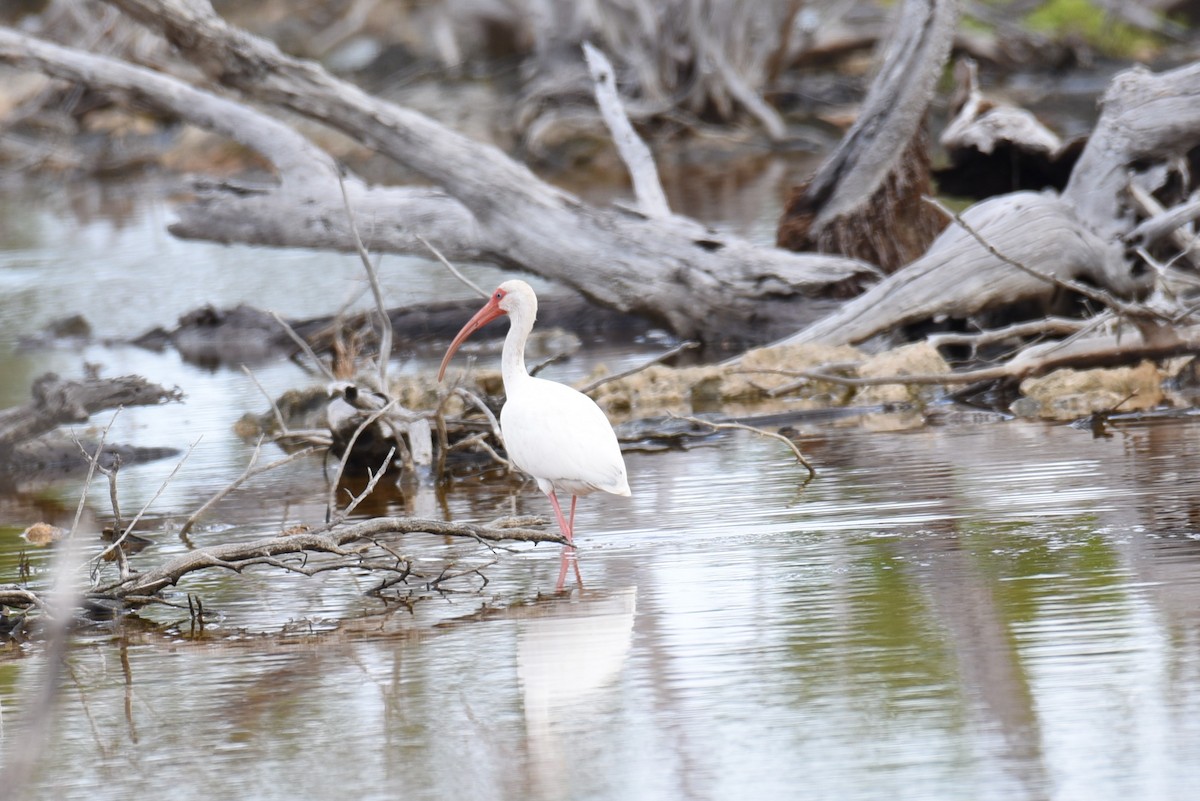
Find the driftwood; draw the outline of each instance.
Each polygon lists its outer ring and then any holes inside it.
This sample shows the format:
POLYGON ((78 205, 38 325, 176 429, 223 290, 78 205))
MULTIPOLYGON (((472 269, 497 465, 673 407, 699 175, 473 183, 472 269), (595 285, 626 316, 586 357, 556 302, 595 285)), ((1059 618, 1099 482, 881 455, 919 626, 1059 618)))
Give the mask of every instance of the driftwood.
POLYGON ((897 28, 887 47, 886 57, 853 127, 816 174, 790 196, 778 234, 779 245, 790 249, 842 253, 873 263, 890 272, 923 252, 947 221, 939 212, 920 202, 921 196, 931 194, 930 167, 924 121, 938 79, 950 51, 957 15, 957 0, 907 0, 896 8, 897 28))
POLYGON ((897 326, 942 315, 964 318, 990 308, 1027 299, 1050 297, 1058 288, 1055 282, 1085 277, 1098 286, 1109 286, 1129 295, 1139 284, 1129 272, 1120 247, 1106 242, 1082 227, 1067 207, 1052 195, 1027 192, 1002 196, 974 205, 961 218, 998 251, 1013 260, 1032 267, 1043 277, 1016 268, 992 254, 961 226, 953 223, 923 256, 856 298, 845 303, 838 311, 784 340, 784 344, 818 341, 831 344, 858 343, 897 326))
POLYGON ((670 112, 733 120, 744 111, 756 120, 770 139, 782 140, 787 129, 779 113, 760 96, 779 69, 772 66, 788 56, 797 26, 793 25, 799 2, 746 3, 735 0, 637 0, 629 3, 599 3, 555 2, 539 4, 537 13, 525 14, 533 44, 520 116, 527 146, 536 151, 544 149, 543 140, 556 138, 551 131, 582 116, 593 122, 596 112, 578 109, 578 99, 590 93, 588 78, 577 55, 582 44, 589 41, 613 54, 620 83, 633 98, 630 112, 642 119, 670 112))
POLYGON ((180 400, 182 393, 152 384, 137 376, 127 376, 110 379, 91 378, 80 380, 66 380, 50 372, 36 379, 32 388, 32 401, 22 406, 0 411, 0 463, 11 462, 21 446, 27 446, 32 440, 65 424, 86 422, 96 412, 120 407, 152 405, 180 400))
MULTIPOLYGON (((414 200, 413 190, 372 189, 348 177, 346 187, 369 249, 426 252, 413 243, 427 220, 446 228, 427 238, 451 258, 480 257, 561 281, 599 304, 652 318, 680 335, 719 341, 761 342, 782 335, 817 316, 805 301, 845 282, 864 282, 874 275, 870 266, 852 259, 789 253, 713 232, 679 216, 657 221, 619 208, 593 209, 565 191, 551 187, 492 147, 477 143, 415 112, 378 99, 328 74, 318 65, 286 56, 270 43, 228 26, 205 2, 111 0, 131 16, 160 31, 208 76, 261 102, 310 117, 338 129, 431 180, 462 208, 452 210, 438 192, 423 214, 416 206, 397 207, 380 198, 414 200), (389 240, 375 232, 399 221, 409 223, 389 240), (457 241, 446 233, 466 235, 457 241)), ((206 231, 212 239, 314 245, 320 236, 326 244, 351 249, 353 239, 334 221, 345 216, 330 159, 294 135, 280 145, 278 126, 252 127, 248 108, 227 124, 231 104, 161 73, 38 41, 0 28, 0 59, 103 89, 133 93, 141 102, 168 109, 198 124, 227 133, 272 159, 280 158, 281 188, 263 193, 225 192, 220 202, 208 195, 202 213, 232 222, 226 232, 206 231)), ((184 208, 180 217, 195 222, 195 214, 184 208)))
POLYGON ((394 552, 369 548, 371 544, 386 543, 401 534, 425 533, 440 536, 466 537, 482 542, 567 543, 560 535, 546 531, 521 527, 486 526, 413 518, 388 517, 371 519, 329 531, 299 532, 242 543, 230 543, 199 548, 181 555, 145 572, 132 575, 128 580, 98 587, 94 592, 95 597, 114 599, 149 596, 175 584, 187 574, 212 567, 241 571, 250 566, 265 565, 310 575, 330 570, 351 567, 401 574, 411 570, 394 552), (288 562, 280 557, 307 553, 324 553, 343 559, 324 563, 288 562))
MULTIPOLYGON (((380 578, 380 589, 406 582, 436 590, 441 582, 458 576, 445 570, 438 576, 426 576, 414 567, 412 560, 395 550, 399 535, 424 533, 442 537, 464 537, 483 543, 538 543, 567 544, 560 534, 527 526, 544 522, 537 518, 516 518, 483 525, 412 518, 375 518, 330 529, 291 532, 243 543, 227 543, 196 548, 141 572, 131 572, 120 580, 97 583, 86 595, 84 607, 112 614, 122 605, 134 607, 162 600, 160 593, 190 574, 214 567, 239 572, 251 567, 264 566, 309 575, 341 569, 364 570, 380 578), (323 560, 312 555, 326 555, 323 560)), ((41 593, 16 585, 0 585, 0 607, 46 610, 46 602, 41 593)), ((478 572, 477 567, 464 572, 478 572)))

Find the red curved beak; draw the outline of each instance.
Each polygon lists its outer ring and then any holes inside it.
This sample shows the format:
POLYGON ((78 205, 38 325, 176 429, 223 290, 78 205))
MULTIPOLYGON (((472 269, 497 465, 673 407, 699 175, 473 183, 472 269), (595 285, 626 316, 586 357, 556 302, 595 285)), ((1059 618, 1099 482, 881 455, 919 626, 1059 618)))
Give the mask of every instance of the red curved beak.
POLYGON ((438 382, 442 381, 449 362, 458 348, 472 333, 506 313, 499 305, 499 301, 494 295, 464 326, 452 341, 441 363, 438 374, 438 382))

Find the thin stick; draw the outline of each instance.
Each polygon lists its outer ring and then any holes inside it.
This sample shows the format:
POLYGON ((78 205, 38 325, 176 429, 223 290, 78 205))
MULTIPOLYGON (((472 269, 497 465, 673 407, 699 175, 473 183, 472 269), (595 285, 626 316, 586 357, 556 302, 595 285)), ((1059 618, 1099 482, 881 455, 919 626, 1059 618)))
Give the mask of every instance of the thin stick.
POLYGON ((102 431, 95 453, 89 459, 89 467, 70 531, 67 536, 68 540, 73 538, 81 519, 87 495, 90 490, 90 486, 99 463, 99 457, 103 450, 107 435, 124 407, 118 407, 109 422, 102 431))
POLYGON ((378 482, 386 472, 396 451, 394 445, 385 457, 378 470, 373 473, 368 472, 370 478, 364 490, 356 496, 352 497, 346 508, 337 518, 334 524, 340 523, 349 517, 360 503, 373 492, 378 482))
POLYGON ((489 298, 489 293, 481 288, 462 273, 450 262, 442 255, 442 253, 421 235, 416 235, 416 239, 426 246, 454 276, 480 296, 485 298, 489 298))
POLYGON ((336 494, 345 470, 346 465, 353 451, 354 446, 362 432, 391 409, 397 403, 397 399, 393 399, 366 418, 356 429, 350 439, 341 458, 328 495, 326 515, 326 524, 330 525, 334 519, 333 511, 336 507, 336 494))
MULTIPOLYGON (((209 499, 192 513, 182 526, 179 533, 181 537, 186 536, 201 516, 211 507, 222 500, 252 478, 285 465, 315 452, 317 448, 309 447, 295 452, 275 461, 256 467, 255 463, 259 454, 259 449, 257 446, 249 463, 241 475, 209 499)), ((259 447, 263 440, 259 439, 259 447)))
POLYGON ((585 394, 589 394, 599 387, 607 383, 628 377, 666 360, 684 351, 699 347, 699 343, 691 340, 681 343, 665 352, 642 364, 621 372, 612 375, 599 378, 580 388, 579 391, 585 394))
POLYGON ((391 323, 387 311, 381 286, 379 282, 376 268, 371 262, 369 255, 359 235, 353 210, 348 195, 343 177, 339 171, 337 177, 356 250, 367 274, 379 316, 379 350, 377 363, 380 391, 387 392, 387 365, 392 353, 393 335, 391 323))
POLYGON ((981 330, 974 333, 941 332, 928 335, 925 340, 934 347, 940 347, 948 345, 968 345, 974 348, 979 345, 1020 337, 1049 334, 1074 334, 1087 326, 1085 321, 1067 318, 1047 317, 1039 320, 1013 324, 1002 328, 981 330))
POLYGON ((196 439, 162 482, 153 496, 143 506, 128 525, 113 542, 92 560, 96 565, 107 555, 120 547, 152 504, 159 498, 169 484, 174 478, 202 439, 202 437, 196 439))
POLYGON ((723 429, 742 430, 749 431, 767 437, 779 440, 788 446, 798 460, 808 471, 809 475, 806 483, 816 477, 816 471, 802 453, 793 441, 777 432, 772 432, 745 424, 728 422, 718 423, 691 416, 682 416, 667 412, 670 417, 719 430, 723 429))
POLYGON ((271 312, 272 317, 281 325, 289 336, 302 350, 309 358, 320 370, 324 374, 328 381, 335 381, 336 378, 331 371, 317 355, 313 351, 307 342, 276 312, 271 312))
MULTIPOLYGON (((483 401, 479 397, 462 387, 455 387, 455 393, 472 403, 482 412, 488 421, 494 437, 499 444, 503 445, 504 441, 499 421, 483 401)), ((513 467, 510 461, 502 457, 494 450, 484 442, 477 443, 490 454, 493 458, 504 466, 507 472, 512 472, 513 467)))
POLYGON ((282 435, 288 435, 289 429, 279 408, 275 400, 258 380, 253 372, 249 367, 243 364, 242 369, 255 385, 270 405, 282 435))

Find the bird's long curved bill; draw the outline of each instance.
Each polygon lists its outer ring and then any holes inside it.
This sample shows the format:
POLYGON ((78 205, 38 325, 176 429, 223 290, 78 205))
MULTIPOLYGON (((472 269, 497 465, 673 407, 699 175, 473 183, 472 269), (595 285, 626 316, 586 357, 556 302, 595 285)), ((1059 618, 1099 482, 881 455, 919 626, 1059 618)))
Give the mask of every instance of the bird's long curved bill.
POLYGON ((441 363, 438 374, 438 381, 442 382, 447 367, 453 355, 462 343, 474 332, 505 313, 499 306, 494 297, 468 321, 452 341, 441 363))

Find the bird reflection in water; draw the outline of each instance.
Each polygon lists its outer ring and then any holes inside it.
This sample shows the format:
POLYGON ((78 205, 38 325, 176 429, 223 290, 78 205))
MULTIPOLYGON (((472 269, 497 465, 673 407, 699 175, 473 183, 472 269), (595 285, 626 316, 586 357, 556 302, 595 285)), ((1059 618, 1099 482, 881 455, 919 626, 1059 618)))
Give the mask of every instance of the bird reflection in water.
POLYGON ((608 716, 608 702, 620 699, 619 677, 631 649, 636 607, 636 586, 602 593, 590 592, 538 605, 517 623, 517 675, 521 686, 526 730, 526 746, 530 775, 530 798, 560 797, 571 780, 578 752, 563 746, 570 742, 563 729, 593 729, 592 716, 608 716))

